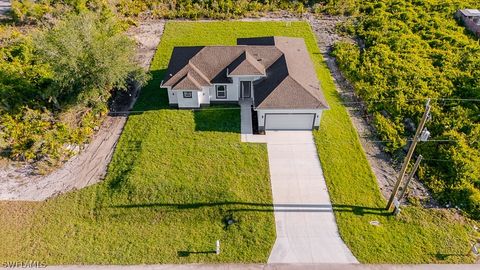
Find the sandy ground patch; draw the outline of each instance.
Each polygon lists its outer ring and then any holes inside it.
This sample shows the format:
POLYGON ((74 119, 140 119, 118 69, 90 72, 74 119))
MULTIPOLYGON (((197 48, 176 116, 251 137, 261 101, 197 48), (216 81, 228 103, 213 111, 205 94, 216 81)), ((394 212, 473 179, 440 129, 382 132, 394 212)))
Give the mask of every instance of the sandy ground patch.
MULTIPOLYGON (((79 154, 73 157, 57 170, 44 176, 34 174, 34 168, 28 164, 4 164, 0 171, 0 200, 17 200, 40 201, 56 195, 95 184, 103 179, 117 142, 120 136, 127 119, 125 115, 107 116, 100 128, 89 144, 82 149, 79 154)), ((127 34, 137 41, 137 60, 143 68, 148 69, 164 29, 164 21, 146 21, 128 30, 127 34)), ((127 102, 122 102, 123 106, 116 109, 124 112, 132 108, 140 89, 134 87, 128 95, 129 99, 127 102)))

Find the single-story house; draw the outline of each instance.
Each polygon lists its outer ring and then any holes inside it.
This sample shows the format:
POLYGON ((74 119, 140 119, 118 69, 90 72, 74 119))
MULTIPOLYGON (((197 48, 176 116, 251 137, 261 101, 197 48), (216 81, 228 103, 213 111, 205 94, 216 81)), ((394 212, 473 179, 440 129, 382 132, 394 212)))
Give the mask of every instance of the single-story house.
POLYGON ((297 38, 274 36, 276 37, 243 38, 237 39, 237 46, 210 46, 178 47, 174 48, 166 74, 161 86, 168 91, 169 105, 180 108, 197 108, 216 103, 236 103, 245 99, 251 99, 253 108, 258 113, 258 130, 305 130, 318 128, 323 110, 328 109, 327 103, 323 94, 312 62, 303 39, 297 38))

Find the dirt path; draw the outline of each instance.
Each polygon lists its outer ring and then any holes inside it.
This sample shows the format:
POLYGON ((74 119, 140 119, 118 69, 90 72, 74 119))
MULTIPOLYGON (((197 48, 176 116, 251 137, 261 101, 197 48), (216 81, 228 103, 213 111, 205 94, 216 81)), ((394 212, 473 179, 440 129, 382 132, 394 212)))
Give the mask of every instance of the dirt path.
POLYGON ((126 117, 107 117, 100 129, 89 145, 79 154, 67 161, 61 168, 46 176, 34 176, 28 177, 21 174, 28 172, 28 168, 16 169, 20 174, 11 173, 5 180, 1 182, 0 193, 0 199, 7 200, 44 200, 48 198, 68 191, 85 187, 100 181, 104 176, 115 146, 124 125, 126 121, 126 117))
MULTIPOLYGON (((350 118, 360 137, 360 141, 365 152, 368 160, 377 179, 379 187, 384 197, 388 199, 391 193, 399 171, 397 168, 399 164, 393 164, 391 156, 383 151, 381 143, 375 142, 379 140, 373 127, 368 121, 368 115, 364 107, 357 103, 346 106, 350 118)), ((337 90, 345 102, 353 102, 361 101, 355 93, 353 88, 348 81, 344 78, 337 65, 334 58, 330 54, 334 44, 339 41, 348 39, 340 36, 335 31, 336 26, 347 19, 344 17, 336 17, 324 16, 320 18, 316 18, 313 16, 307 16, 307 19, 312 27, 317 38, 319 48, 331 72, 337 90)), ((414 178, 409 187, 409 193, 415 197, 426 201, 430 196, 426 188, 414 178)))
MULTIPOLYGON (((22 200, 35 201, 44 200, 50 197, 76 189, 79 189, 101 181, 105 175, 108 165, 110 161, 118 139, 121 134, 127 119, 127 116, 107 116, 104 122, 97 133, 92 140, 80 153, 69 160, 59 169, 48 175, 44 176, 32 175, 33 168, 28 165, 17 167, 10 166, 0 170, 0 200, 22 200)), ((138 45, 137 58, 142 67, 148 69, 163 31, 164 25, 164 21, 146 21, 128 31, 128 35, 135 39, 138 45)), ((130 109, 133 105, 140 89, 136 88, 131 91, 129 100, 125 103, 124 108, 117 108, 124 111, 130 109)))

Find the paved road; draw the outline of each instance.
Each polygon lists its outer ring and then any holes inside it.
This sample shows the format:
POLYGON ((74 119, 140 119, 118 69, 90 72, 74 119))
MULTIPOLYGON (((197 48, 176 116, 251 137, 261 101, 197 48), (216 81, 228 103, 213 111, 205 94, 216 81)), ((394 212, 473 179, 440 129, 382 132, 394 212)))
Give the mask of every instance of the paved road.
POLYGON ((57 266, 47 267, 46 269, 79 270, 112 270, 116 269, 123 270, 131 270, 135 269, 146 270, 191 270, 195 269, 206 270, 479 270, 478 265, 373 265, 351 264, 267 264, 186 264, 184 265, 146 265, 116 266, 112 265, 106 266, 92 266, 84 265, 62 266, 57 266))
POLYGON ((311 131, 266 131, 267 143, 274 208, 277 238, 267 263, 358 263, 355 258, 339 236, 329 196, 311 131))

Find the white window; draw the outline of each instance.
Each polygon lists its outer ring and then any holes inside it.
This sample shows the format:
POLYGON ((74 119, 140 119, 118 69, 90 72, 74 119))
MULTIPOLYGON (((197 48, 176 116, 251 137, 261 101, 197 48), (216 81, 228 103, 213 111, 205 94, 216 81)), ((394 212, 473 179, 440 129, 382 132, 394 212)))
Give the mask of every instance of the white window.
POLYGON ((192 91, 183 91, 183 98, 192 98, 192 91))
POLYGON ((227 97, 226 89, 226 85, 216 85, 216 98, 219 99, 226 99, 227 97))

